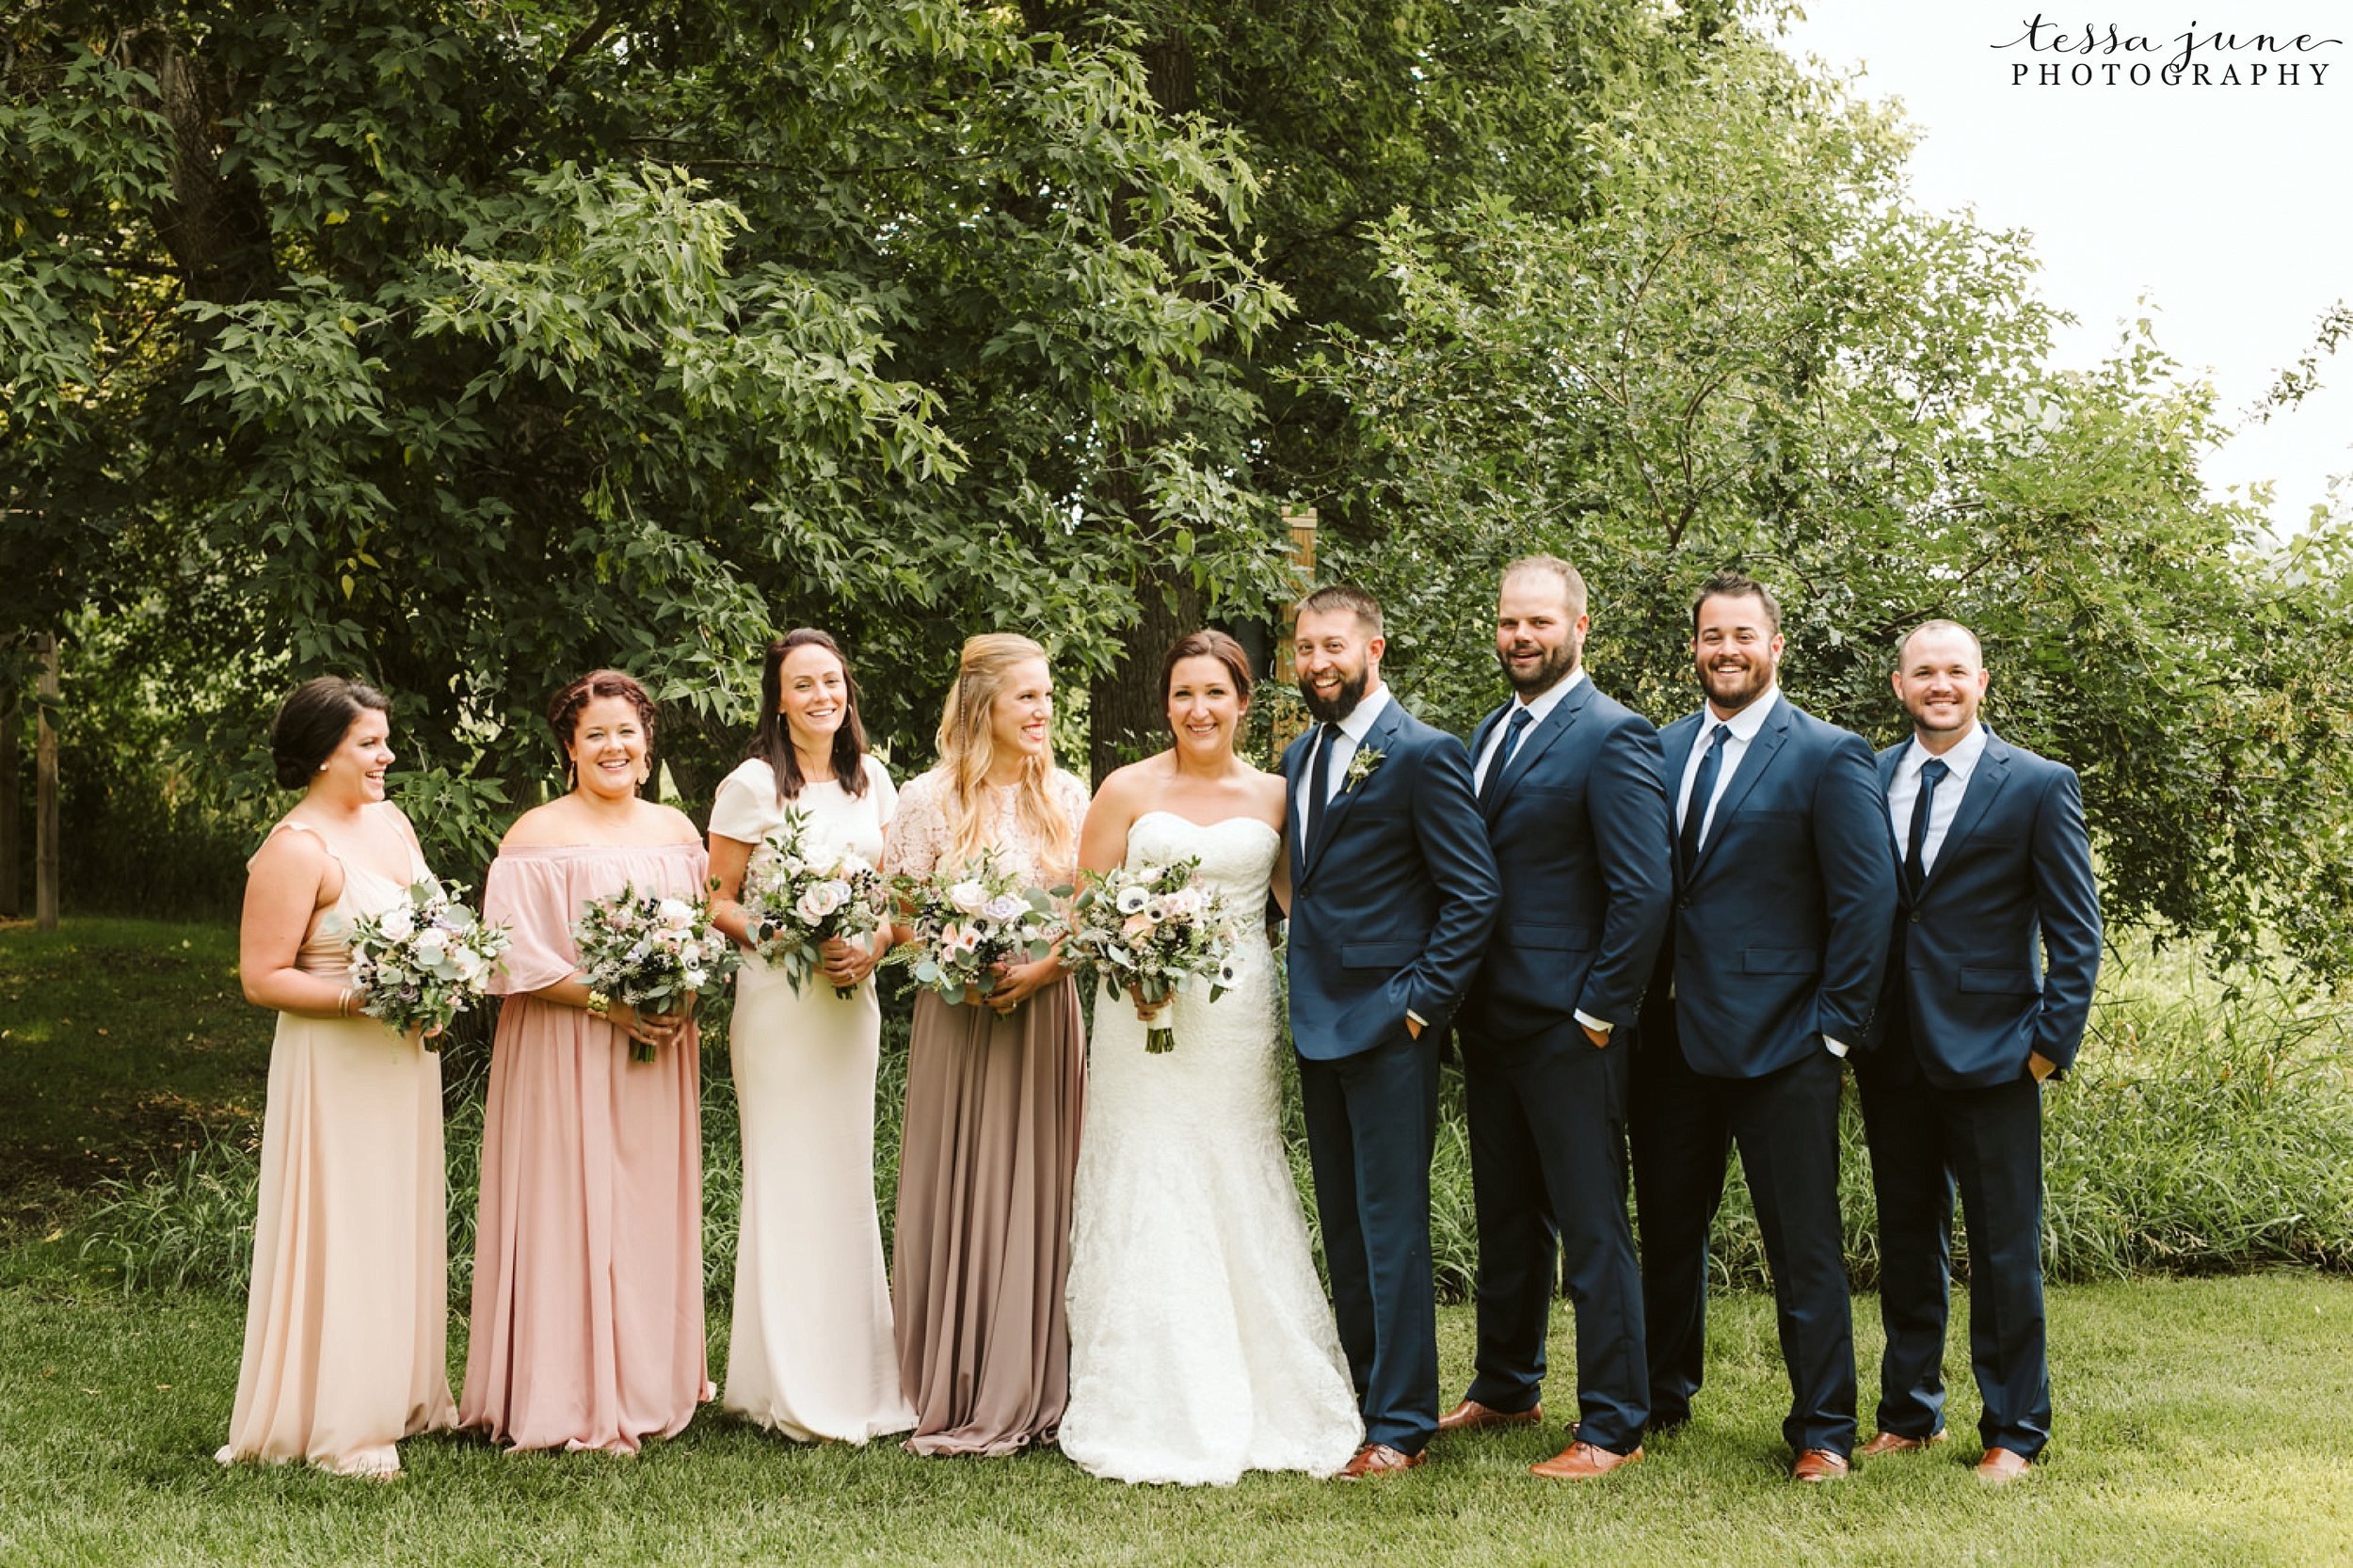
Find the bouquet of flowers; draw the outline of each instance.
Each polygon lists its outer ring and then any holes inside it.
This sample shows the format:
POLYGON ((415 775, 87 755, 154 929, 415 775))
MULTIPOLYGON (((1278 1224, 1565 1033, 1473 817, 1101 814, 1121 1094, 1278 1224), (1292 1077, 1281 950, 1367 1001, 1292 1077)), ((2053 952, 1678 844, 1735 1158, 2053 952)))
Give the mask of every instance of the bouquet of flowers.
POLYGON ((928 878, 898 877, 892 885, 916 934, 909 959, 915 981, 954 1003, 993 984, 993 968, 1000 964, 1044 958, 1061 929, 1054 909, 1055 892, 1025 887, 992 850, 963 866, 940 869, 928 878))
POLYGON ((1156 1016, 1147 1034, 1146 1049, 1157 1054, 1174 1049, 1175 1034, 1164 1019, 1176 986, 1193 978, 1208 980, 1209 1000, 1215 1001, 1235 978, 1230 954, 1234 939, 1233 920, 1225 897, 1198 881, 1198 856, 1164 865, 1123 866, 1103 873, 1088 873, 1072 905, 1066 949, 1082 977, 1114 994, 1130 988, 1156 1016))
POLYGON ((438 1048, 434 1038, 458 1016, 480 1000, 512 936, 507 926, 485 924, 462 900, 463 886, 447 887, 428 875, 408 888, 406 902, 349 924, 351 981, 366 994, 360 1011, 400 1031, 420 1030, 428 1048, 438 1048))
MULTIPOLYGON (((684 1011, 690 995, 720 984, 737 964, 732 943, 711 924, 707 901, 638 893, 631 884, 617 893, 587 902, 570 930, 591 994, 591 1006, 599 1011, 617 1000, 637 1010, 667 1015, 684 1011)), ((640 1041, 632 1043, 632 1060, 652 1062, 654 1048, 640 1041)))
MULTIPOLYGON (((769 832, 748 858, 740 895, 753 949, 762 960, 782 970, 796 994, 820 967, 819 948, 829 938, 857 939, 871 936, 882 922, 888 906, 889 888, 876 868, 858 854, 809 842, 808 813, 789 809, 784 824, 769 832)), ((856 995, 856 987, 834 986, 836 996, 846 1000, 856 995)))

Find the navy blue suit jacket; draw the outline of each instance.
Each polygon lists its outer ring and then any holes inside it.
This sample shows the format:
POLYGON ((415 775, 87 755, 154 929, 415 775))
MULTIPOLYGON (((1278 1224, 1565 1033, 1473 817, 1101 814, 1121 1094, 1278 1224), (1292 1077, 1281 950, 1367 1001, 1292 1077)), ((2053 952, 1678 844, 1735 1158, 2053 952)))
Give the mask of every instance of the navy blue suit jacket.
POLYGON ((1384 754, 1371 774, 1312 813, 1313 837, 1304 856, 1299 849, 1300 791, 1317 731, 1313 727, 1284 754, 1283 770, 1290 790, 1285 832, 1293 856, 1288 962, 1293 1042, 1301 1057, 1337 1061, 1405 1035, 1408 1010, 1425 1019, 1423 1038, 1433 1046, 1469 984, 1496 916, 1498 888, 1495 863, 1471 790, 1468 759, 1460 741, 1408 715, 1392 693, 1359 748, 1384 754))
MULTIPOLYGON (((1858 735, 1817 720, 1780 696, 1725 786, 1693 866, 1676 866, 1675 909, 1671 922, 1673 999, 1655 982, 1649 1013, 1669 1025, 1692 1070, 1711 1078, 1753 1079, 1776 1072, 1822 1048, 1825 1034, 1857 1049, 1865 1043, 1882 982, 1897 894, 1887 814, 1871 747, 1858 735)), ((1667 727, 1661 737, 1670 808, 1707 714, 1705 709, 1667 727)), ((1645 1030, 1646 1045, 1668 1033, 1657 1028, 1645 1030)))
MULTIPOLYGON (((1463 1015, 1464 1026, 1498 1040, 1521 1039, 1557 1025, 1579 1011, 1623 1028, 1637 1022, 1673 896, 1672 854, 1659 741, 1652 724, 1596 690, 1589 678, 1566 694, 1545 718, 1527 728, 1508 763, 1478 797, 1501 881, 1501 914, 1463 1015)), ((1469 745, 1473 764, 1513 705, 1508 702, 1482 720, 1469 745)))
MULTIPOLYGON (((1940 1088, 1977 1088, 2012 1081, 2026 1071, 2029 1052, 2039 1052, 2063 1071, 2075 1061, 2087 1025, 2102 949, 2102 918, 2076 775, 2072 769, 2003 742, 1988 728, 1986 748, 1971 774, 1955 817, 1916 897, 1903 885, 1899 849, 1896 862, 1901 899, 1895 950, 1904 968, 1890 977, 1889 1049, 1911 1048, 1927 1080, 1940 1088)), ((1881 802, 1910 739, 1878 755, 1881 802)))

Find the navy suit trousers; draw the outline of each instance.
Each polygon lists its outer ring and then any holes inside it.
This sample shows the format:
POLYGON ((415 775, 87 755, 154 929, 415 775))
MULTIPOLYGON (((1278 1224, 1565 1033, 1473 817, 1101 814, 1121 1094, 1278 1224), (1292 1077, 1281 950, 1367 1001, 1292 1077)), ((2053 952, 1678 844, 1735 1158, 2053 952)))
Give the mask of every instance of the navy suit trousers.
POLYGON ((1301 1092, 1337 1330, 1366 1422, 1366 1441, 1419 1453, 1437 1429, 1438 1374, 1430 1224, 1430 1166, 1434 1148, 1439 1078, 1436 1041, 1413 1039, 1400 1017, 1392 1039, 1369 1050, 1333 1060, 1300 1059, 1301 1092))
POLYGON ((1837 1187, 1840 1062, 1821 1048, 1778 1070, 1753 1079, 1711 1078, 1693 1071, 1673 1041, 1643 1039, 1634 1065, 1632 1148, 1641 1234, 1653 1425, 1671 1426, 1687 1418, 1705 1371, 1705 1306, 1709 1233, 1720 1205, 1730 1152, 1736 1142, 1757 1214, 1775 1296, 1780 1341, 1793 1397, 1783 1432, 1791 1448, 1851 1454, 1856 1428, 1856 1377, 1837 1187))
POLYGON ((2052 1417, 2040 1240, 2041 1208, 2041 1086, 2025 1070, 2012 1081, 1983 1088, 1941 1089, 1926 1081, 1910 1057, 1912 1044, 1899 1033, 1857 1067, 1880 1219, 1882 1318, 1887 1338, 1877 1422, 1880 1430, 1922 1438, 1944 1427, 1943 1357, 1949 1312, 1950 1236, 1957 1188, 1968 1243, 1971 1361, 1982 1405, 1978 1430, 1983 1443, 2035 1459, 2048 1440, 2052 1417))
POLYGON ((1492 1409, 1516 1413, 1536 1404, 1545 1372, 1549 1310, 1561 1272, 1575 1310, 1580 1440, 1621 1453, 1638 1447, 1648 1414, 1649 1398, 1639 1270, 1627 1211, 1626 1112, 1633 1029, 1621 1028, 1608 1047, 1596 1048, 1572 1018, 1533 1036, 1511 1041, 1486 1040, 1465 1025, 1463 1058, 1480 1246, 1476 1375, 1466 1397, 1492 1409))

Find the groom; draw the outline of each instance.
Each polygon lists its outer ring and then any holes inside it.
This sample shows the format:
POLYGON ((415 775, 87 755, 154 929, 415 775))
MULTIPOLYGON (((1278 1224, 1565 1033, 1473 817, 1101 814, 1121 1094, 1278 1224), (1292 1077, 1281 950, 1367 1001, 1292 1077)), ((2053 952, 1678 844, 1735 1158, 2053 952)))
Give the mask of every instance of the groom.
POLYGON ((1429 1217, 1440 1033, 1471 980, 1495 918, 1500 886, 1461 742, 1408 715, 1380 682, 1384 623, 1378 603, 1358 588, 1330 585, 1308 596, 1298 611, 1293 651, 1298 688, 1317 723, 1284 756, 1292 894, 1289 959, 1290 1019, 1337 1323, 1366 1424, 1366 1442, 1341 1474, 1352 1479, 1415 1468, 1437 1425, 1438 1380, 1429 1217))

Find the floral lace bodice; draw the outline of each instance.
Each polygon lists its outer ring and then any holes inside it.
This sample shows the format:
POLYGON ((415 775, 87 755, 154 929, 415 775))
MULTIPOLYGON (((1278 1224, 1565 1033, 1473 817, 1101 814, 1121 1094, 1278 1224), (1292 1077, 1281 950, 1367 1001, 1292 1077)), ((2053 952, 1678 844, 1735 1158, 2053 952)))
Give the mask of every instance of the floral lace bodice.
MULTIPOLYGON (((1065 863, 1047 864, 1044 845, 1016 809, 1016 788, 984 788, 982 808, 985 839, 1004 854, 1008 866, 1034 886, 1048 888, 1071 883, 1076 877, 1079 831, 1091 800, 1087 786, 1074 775, 1057 768, 1048 777, 1048 797, 1064 812, 1070 826, 1070 855, 1065 863)), ((894 873, 924 877, 954 856, 954 834, 949 816, 950 784, 946 775, 936 768, 908 782, 901 792, 888 832, 888 867, 894 873)))

